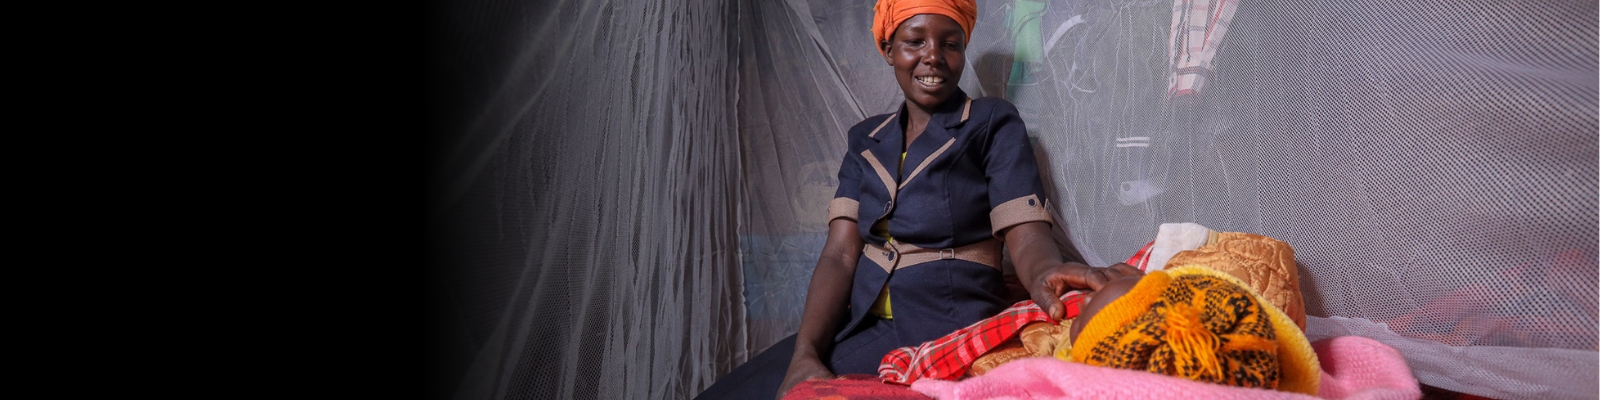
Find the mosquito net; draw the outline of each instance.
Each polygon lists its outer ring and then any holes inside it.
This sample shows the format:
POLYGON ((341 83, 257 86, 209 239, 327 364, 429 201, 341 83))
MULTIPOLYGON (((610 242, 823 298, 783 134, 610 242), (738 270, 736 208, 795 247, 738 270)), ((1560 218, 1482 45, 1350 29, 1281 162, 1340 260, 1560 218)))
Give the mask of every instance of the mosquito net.
MULTIPOLYGON (((1022 112, 1065 231, 1092 266, 1122 261, 1154 237, 1161 222, 1194 222, 1219 231, 1253 232, 1282 239, 1296 250, 1313 339, 1344 334, 1371 337, 1402 351, 1421 384, 1495 398, 1593 398, 1597 396, 1597 223, 1597 111, 1597 7, 1593 1, 1462 2, 1430 1, 1354 2, 1179 0, 981 0, 961 85, 969 95, 1005 97, 1022 112)), ((430 41, 436 111, 433 180, 433 398, 688 398, 797 328, 806 287, 824 238, 826 206, 834 191, 847 128, 865 117, 893 111, 902 101, 890 70, 871 42, 872 1, 553 1, 468 0, 434 5, 430 41)))

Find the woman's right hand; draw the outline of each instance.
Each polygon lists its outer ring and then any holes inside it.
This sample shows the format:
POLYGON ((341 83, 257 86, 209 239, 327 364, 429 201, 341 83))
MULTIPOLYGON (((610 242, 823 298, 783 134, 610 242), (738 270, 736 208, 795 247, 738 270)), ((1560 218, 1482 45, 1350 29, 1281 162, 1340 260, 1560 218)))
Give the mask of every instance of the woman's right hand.
POLYGON ((831 379, 836 376, 817 359, 812 357, 801 357, 792 360, 787 372, 784 380, 777 394, 776 398, 781 400, 788 391, 801 382, 818 379, 831 379))
POLYGON ((1085 289, 1097 291, 1109 282, 1122 277, 1138 277, 1143 275, 1143 271, 1124 263, 1118 263, 1106 268, 1095 268, 1078 262, 1065 262, 1041 271, 1033 271, 1036 277, 1027 287, 1031 298, 1056 322, 1064 318, 1066 310, 1059 297, 1074 289, 1085 289))

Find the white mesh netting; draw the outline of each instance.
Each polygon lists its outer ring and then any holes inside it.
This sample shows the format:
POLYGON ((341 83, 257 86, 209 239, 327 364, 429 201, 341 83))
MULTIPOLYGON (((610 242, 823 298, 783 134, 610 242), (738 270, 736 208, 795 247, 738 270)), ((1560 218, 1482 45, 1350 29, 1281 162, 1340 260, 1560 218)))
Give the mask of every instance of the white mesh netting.
MULTIPOLYGON (((1069 235, 1094 266, 1123 260, 1152 238, 1161 222, 1196 222, 1216 230, 1256 232, 1284 240, 1297 252, 1314 338, 1344 334, 1369 336, 1402 350, 1423 385, 1498 398, 1596 398, 1598 226, 1597 121, 1597 7, 1593 1, 1477 2, 1282 2, 982 0, 961 86, 972 96, 1001 96, 1016 104, 1030 127, 1069 235)), ((823 239, 824 216, 848 125, 897 107, 899 92, 869 36, 872 1, 837 0, 637 2, 472 0, 435 6, 431 40, 439 134, 434 191, 437 261, 434 375, 452 398, 687 398, 797 327, 804 291, 823 239)))

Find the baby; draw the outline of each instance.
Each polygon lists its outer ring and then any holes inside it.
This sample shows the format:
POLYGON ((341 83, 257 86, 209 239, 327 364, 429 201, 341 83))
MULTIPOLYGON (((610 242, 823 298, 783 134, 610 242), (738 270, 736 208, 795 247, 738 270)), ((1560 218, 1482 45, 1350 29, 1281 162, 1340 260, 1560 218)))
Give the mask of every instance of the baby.
POLYGON ((1261 388, 1315 394, 1319 372, 1315 355, 1302 332, 1286 314, 1256 294, 1244 283, 1225 273, 1199 266, 1187 266, 1136 277, 1118 278, 1096 293, 1071 323, 1068 338, 1071 349, 1056 349, 1055 355, 1068 361, 1115 368, 1140 370, 1199 381, 1242 387, 1261 388))
POLYGON ((1316 395, 1320 373, 1316 357, 1303 333, 1303 308, 1294 271, 1292 251, 1286 244, 1263 236, 1229 232, 1219 242, 1174 256, 1169 269, 1113 279, 1097 292, 1069 294, 1069 303, 1079 304, 1076 314, 1058 323, 1034 322, 1020 329, 1015 338, 985 353, 973 362, 967 376, 981 375, 997 366, 1019 358, 1044 356, 1091 365, 1137 370, 1231 386, 1272 389, 1316 395))

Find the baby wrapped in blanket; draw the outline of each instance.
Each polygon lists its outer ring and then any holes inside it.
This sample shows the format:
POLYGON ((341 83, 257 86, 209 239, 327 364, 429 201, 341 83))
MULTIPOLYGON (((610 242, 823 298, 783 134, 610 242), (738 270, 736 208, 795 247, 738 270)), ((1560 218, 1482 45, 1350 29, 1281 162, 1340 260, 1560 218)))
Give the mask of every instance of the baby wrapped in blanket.
POLYGON ((1115 280, 1095 294, 1077 293, 1067 295, 1068 317, 1056 324, 1029 302, 1018 303, 1007 312, 917 348, 902 348, 886 356, 880 374, 886 382, 905 383, 926 378, 951 380, 984 373, 1004 363, 1023 358, 1044 356, 1091 365, 1144 371, 1203 382, 1317 395, 1320 375, 1317 358, 1302 331, 1304 314, 1294 270, 1292 249, 1280 241, 1259 235, 1231 233, 1211 234, 1202 248, 1178 253, 1166 265, 1172 268, 1115 280))

